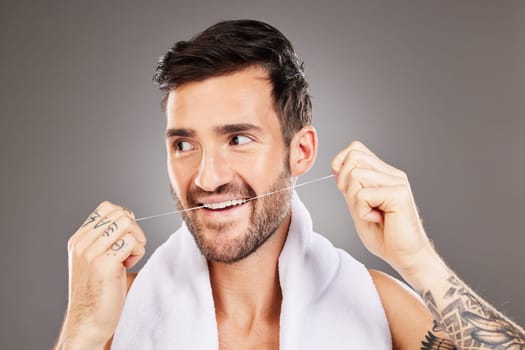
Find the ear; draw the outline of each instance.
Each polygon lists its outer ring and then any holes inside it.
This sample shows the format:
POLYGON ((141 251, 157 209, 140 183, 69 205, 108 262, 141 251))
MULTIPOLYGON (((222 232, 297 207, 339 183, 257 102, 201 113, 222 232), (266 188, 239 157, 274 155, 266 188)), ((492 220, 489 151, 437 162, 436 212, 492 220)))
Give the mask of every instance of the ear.
POLYGON ((317 134, 315 129, 311 125, 307 125, 295 134, 290 143, 290 168, 292 177, 296 177, 305 173, 311 168, 315 161, 317 153, 317 134))

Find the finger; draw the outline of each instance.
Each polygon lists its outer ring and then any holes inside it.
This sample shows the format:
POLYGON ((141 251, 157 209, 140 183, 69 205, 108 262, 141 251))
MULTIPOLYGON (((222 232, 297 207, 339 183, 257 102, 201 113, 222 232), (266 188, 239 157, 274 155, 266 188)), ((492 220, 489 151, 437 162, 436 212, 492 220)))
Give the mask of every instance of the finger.
POLYGON ((91 243, 85 241, 85 233, 90 231, 92 226, 96 224, 105 214, 110 212, 114 208, 114 204, 108 201, 104 201, 98 205, 96 209, 92 212, 76 232, 69 238, 67 246, 68 246, 68 251, 71 255, 72 251, 79 252, 83 251, 91 243))
POLYGON ((350 173, 348 177, 349 178, 348 189, 356 188, 379 187, 388 187, 392 186, 403 185, 407 183, 405 179, 401 177, 384 173, 380 171, 374 169, 360 168, 353 168, 350 173))
POLYGON ((129 231, 133 232, 138 242, 144 245, 146 244, 146 237, 144 233, 138 224, 135 220, 134 215, 132 216, 132 212, 125 208, 118 206, 118 208, 102 219, 94 226, 95 230, 93 235, 97 238, 101 236, 110 237, 116 230, 129 231), (121 222, 120 227, 117 221, 118 219, 121 222), (129 220, 125 219, 129 217, 129 220), (126 226, 121 226, 124 224, 126 226))
MULTIPOLYGON (((361 190, 369 188, 378 188, 380 194, 382 190, 398 186, 402 186, 406 184, 404 179, 399 177, 394 176, 369 169, 360 169, 354 168, 350 179, 350 183, 347 191, 348 201, 354 208, 358 208, 359 199, 358 194, 361 190)), ((379 220, 383 217, 375 215, 380 213, 375 210, 372 210, 374 217, 379 220)))
POLYGON ((143 245, 136 241, 135 236, 131 233, 127 233, 116 241, 107 251, 106 254, 107 257, 115 257, 127 268, 129 268, 136 264, 145 254, 145 249, 143 245))
POLYGON ((382 168, 380 162, 378 165, 377 159, 368 154, 362 152, 354 149, 347 153, 347 155, 343 162, 342 167, 339 172, 336 179, 338 183, 340 189, 344 191, 348 187, 349 181, 349 176, 353 169, 358 168, 376 169, 379 171, 383 171, 387 169, 382 168))
POLYGON ((128 257, 123 263, 126 268, 131 268, 139 262, 145 254, 145 248, 144 246, 140 244, 136 246, 136 249, 132 250, 132 252, 128 257))
POLYGON ((340 170, 348 154, 353 151, 359 151, 368 155, 375 156, 375 154, 365 147, 360 141, 354 141, 344 149, 337 154, 333 159, 331 165, 333 171, 337 174, 340 170))
POLYGON ((136 217, 133 211, 132 211, 128 208, 124 206, 120 206, 121 209, 126 213, 134 220, 136 219, 136 217))
POLYGON ((127 267, 129 264, 128 259, 136 260, 135 263, 144 255, 144 247, 139 245, 132 233, 127 233, 117 239, 112 246, 105 251, 105 253, 98 257, 98 261, 104 264, 107 270, 111 271, 112 270, 120 274, 122 266, 127 267))
POLYGON ((393 173, 388 171, 389 169, 385 167, 376 159, 359 151, 352 151, 349 154, 337 178, 338 187, 341 191, 346 192, 348 188, 352 186, 352 183, 358 181, 361 185, 361 187, 368 186, 372 186, 391 185, 403 183, 407 181, 405 177, 398 175, 399 173, 393 173))
POLYGON ((397 211, 400 207, 410 196, 410 189, 405 185, 394 185, 396 186, 380 187, 369 187, 359 190, 356 195, 356 213, 359 219, 371 222, 377 222, 377 212, 380 211, 384 216, 397 211))
POLYGON ((104 216, 105 216, 118 207, 114 204, 108 201, 105 201, 101 203, 97 207, 88 217, 81 226, 79 230, 84 229, 82 228, 90 227, 94 225, 104 216))
POLYGON ((373 168, 383 172, 406 177, 406 175, 400 170, 383 161, 359 141, 354 141, 345 149, 338 154, 332 161, 332 171, 337 175, 340 173, 341 169, 344 165, 349 163, 355 166, 373 168))
POLYGON ((98 237, 90 247, 85 251, 86 260, 91 261, 109 250, 119 250, 117 248, 123 243, 122 239, 124 236, 129 234, 133 236, 134 241, 143 246, 145 245, 145 238, 143 233, 135 222, 127 215, 120 215, 114 222, 117 229, 109 235, 105 235, 104 233, 98 235, 98 237), (134 232, 138 230, 141 232, 134 232))
POLYGON ((374 169, 387 173, 397 174, 398 170, 384 162, 371 153, 364 152, 358 149, 351 149, 345 153, 345 157, 344 157, 339 165, 339 169, 336 174, 340 176, 345 166, 354 167, 360 167, 374 169))
MULTIPOLYGON (((112 211, 106 215, 102 215, 95 221, 94 221, 77 232, 70 240, 73 241, 74 246, 77 253, 82 253, 98 239, 102 235, 108 236, 118 230, 119 226, 116 221, 121 216, 129 216, 129 214, 125 213, 119 206, 111 205, 112 211)), ((99 214, 106 212, 110 209, 106 207, 99 211, 95 210, 99 214)))

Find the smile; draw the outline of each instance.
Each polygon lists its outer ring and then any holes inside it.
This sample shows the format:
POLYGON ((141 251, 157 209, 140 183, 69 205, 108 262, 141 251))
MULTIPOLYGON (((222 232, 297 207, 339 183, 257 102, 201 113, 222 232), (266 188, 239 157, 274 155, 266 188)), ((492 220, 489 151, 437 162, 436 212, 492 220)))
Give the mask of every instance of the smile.
POLYGON ((215 203, 203 203, 202 206, 203 207, 207 209, 215 210, 224 209, 244 204, 245 203, 249 201, 246 199, 233 199, 235 200, 231 200, 215 203))

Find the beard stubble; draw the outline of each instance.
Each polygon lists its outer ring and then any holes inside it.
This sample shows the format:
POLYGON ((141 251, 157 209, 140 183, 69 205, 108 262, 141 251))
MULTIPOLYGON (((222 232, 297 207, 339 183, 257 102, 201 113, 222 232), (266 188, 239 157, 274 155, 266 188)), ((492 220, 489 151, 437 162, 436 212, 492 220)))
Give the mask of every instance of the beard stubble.
MULTIPOLYGON (((249 224, 246 230, 235 237, 227 238, 229 230, 235 229, 236 223, 218 224, 211 223, 204 225, 197 221, 197 212, 182 212, 183 219, 194 238, 197 245, 204 257, 209 261, 231 264, 239 261, 257 251, 275 232, 285 219, 290 207, 291 190, 286 190, 251 201, 242 205, 250 205, 252 210, 250 215, 249 224), (211 230, 216 231, 211 239, 206 237, 203 230, 211 230)), ((199 205, 194 198, 201 198, 207 195, 232 194, 240 198, 251 198, 257 195, 253 188, 244 182, 224 184, 212 192, 204 191, 198 187, 190 188, 187 194, 188 202, 191 207, 199 205)), ((291 186, 290 170, 286 165, 282 172, 270 187, 266 193, 276 191, 291 186)), ((182 203, 172 189, 172 194, 179 209, 184 209, 182 203)))

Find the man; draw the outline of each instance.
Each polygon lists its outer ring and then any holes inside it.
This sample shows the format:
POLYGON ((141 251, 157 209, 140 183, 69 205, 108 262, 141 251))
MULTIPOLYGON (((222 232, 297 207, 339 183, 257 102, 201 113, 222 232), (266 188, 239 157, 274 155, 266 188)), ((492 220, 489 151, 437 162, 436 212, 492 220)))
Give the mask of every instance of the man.
POLYGON ((307 210, 289 188, 315 161, 317 149, 316 131, 311 125, 311 105, 304 73, 289 41, 278 30, 262 22, 243 20, 217 23, 191 40, 177 43, 160 59, 154 79, 165 93, 167 163, 172 190, 179 209, 191 209, 182 213, 185 225, 157 250, 137 276, 125 272, 143 257, 146 238, 130 210, 108 202, 102 203, 68 242, 70 279, 68 306, 57 349, 98 349, 111 346, 118 349, 170 348, 269 349, 525 349, 524 331, 504 317, 476 295, 449 270, 433 248, 421 224, 406 174, 382 161, 361 143, 354 142, 335 156, 332 165, 338 188, 343 194, 361 240, 370 251, 390 264, 421 295, 421 299, 394 279, 378 271, 368 271, 347 254, 336 249, 312 230, 307 210))

